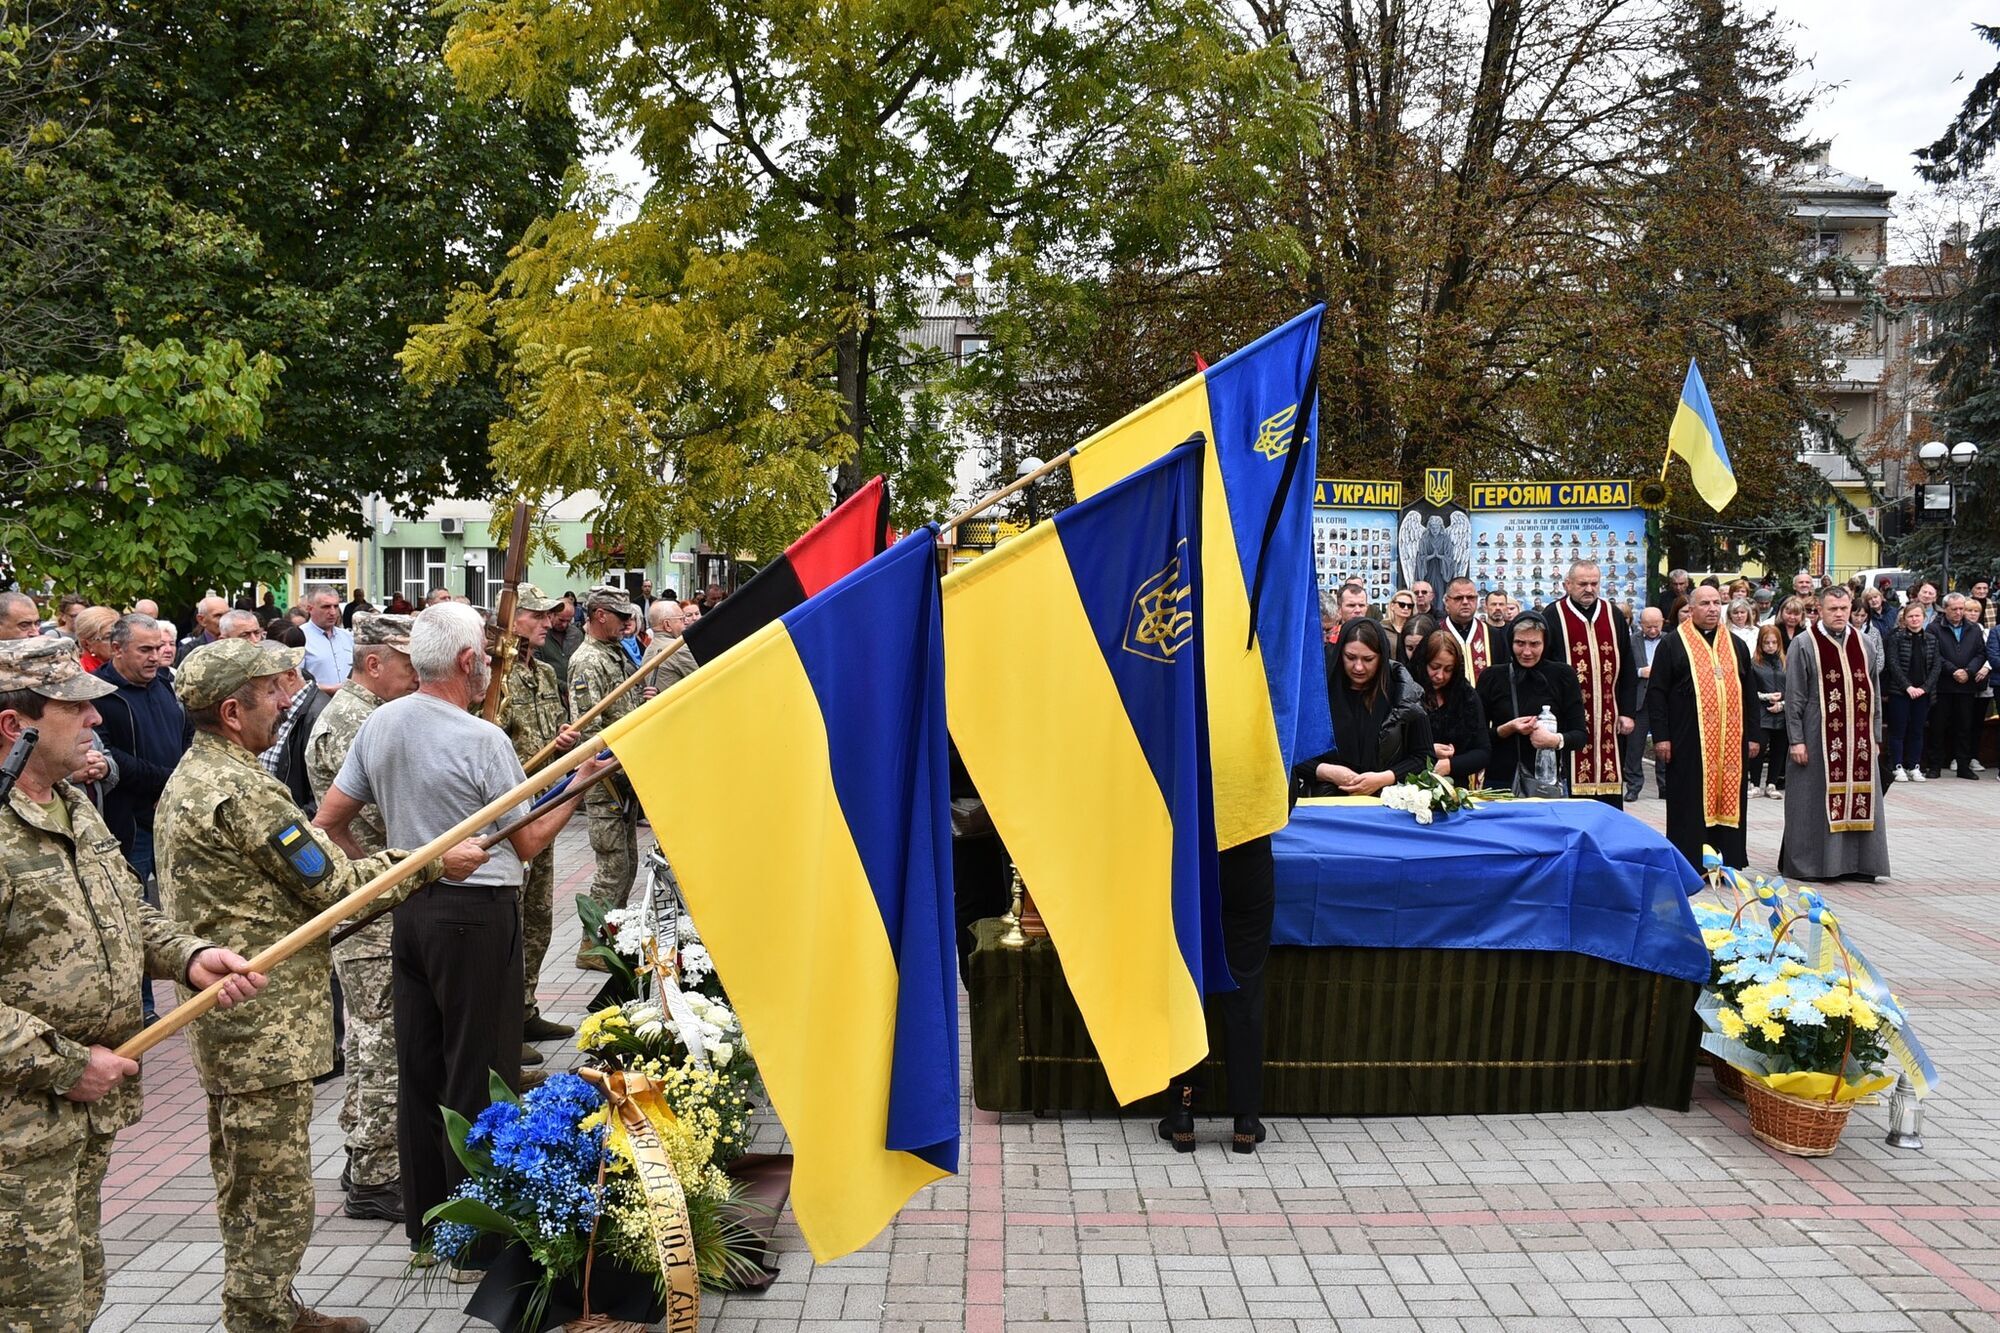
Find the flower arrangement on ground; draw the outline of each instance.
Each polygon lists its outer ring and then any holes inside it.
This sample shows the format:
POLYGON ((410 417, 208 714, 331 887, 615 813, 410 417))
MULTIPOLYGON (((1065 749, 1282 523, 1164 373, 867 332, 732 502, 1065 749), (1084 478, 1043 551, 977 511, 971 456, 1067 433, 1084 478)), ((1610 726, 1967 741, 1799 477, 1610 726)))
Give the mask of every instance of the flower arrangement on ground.
POLYGON ((644 945, 647 935, 643 908, 608 909, 585 894, 577 896, 576 907, 586 946, 581 951, 584 956, 597 959, 609 974, 604 996, 618 1000, 637 999, 648 992, 644 945))
POLYGON ((1382 790, 1378 796, 1384 806, 1412 814, 1418 824, 1430 825, 1438 815, 1473 809, 1479 805, 1503 798, 1501 794, 1459 785, 1446 775, 1437 773, 1433 764, 1427 764, 1425 768, 1382 790))
MULTIPOLYGON (((738 1019, 727 1004, 698 991, 666 989, 661 998, 631 1001, 594 1012, 581 1023, 576 1039, 577 1049, 609 1067, 644 1072, 657 1079, 663 1069, 685 1068, 714 1075, 718 1084, 728 1089, 746 1121, 750 1108, 764 1093, 738 1019)), ((733 1108, 717 1106, 726 1113, 733 1108)))
POLYGON ((1711 889, 1732 891, 1735 910, 1698 901, 1692 905, 1712 960, 1711 978, 1698 1007, 1710 1030, 1702 1045, 1742 1077, 1750 1094, 1753 1131, 1782 1150, 1816 1155, 1830 1151, 1853 1103, 1893 1083, 1892 1058, 1926 1091, 1936 1076, 1900 1005, 1816 891, 1793 891, 1785 881, 1723 867, 1712 853, 1704 860, 1711 889))

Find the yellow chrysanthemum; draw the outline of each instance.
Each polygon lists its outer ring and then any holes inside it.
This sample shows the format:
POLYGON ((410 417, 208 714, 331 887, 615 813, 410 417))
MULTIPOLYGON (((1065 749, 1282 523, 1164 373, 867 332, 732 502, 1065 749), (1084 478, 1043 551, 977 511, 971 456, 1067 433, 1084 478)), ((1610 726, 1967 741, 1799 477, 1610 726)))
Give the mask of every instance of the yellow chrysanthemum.
POLYGON ((1702 934, 1706 945, 1712 950, 1728 942, 1734 938, 1733 932, 1727 929, 1708 928, 1703 930, 1702 934))
POLYGON ((1879 1013, 1864 1000, 1857 998, 1852 1003, 1851 1018, 1856 1028, 1863 1031, 1873 1031, 1879 1026, 1879 1013))
POLYGON ((1757 1026, 1767 1022, 1770 1011, 1769 1002, 1761 998, 1753 999, 1746 999, 1742 1003, 1742 1018, 1748 1025, 1757 1026))
POLYGON ((1814 998, 1812 1002, 1814 1008, 1829 1017, 1840 1018, 1848 1015, 1854 1003, 1854 997, 1851 992, 1844 989, 1836 988, 1814 998))
POLYGON ((1766 1040, 1775 1043, 1782 1041, 1786 1031, 1780 1024, 1769 1021, 1762 1021, 1759 1026, 1759 1030, 1766 1040))
POLYGON ((1747 1025, 1743 1019, 1735 1010, 1726 1007, 1718 1010, 1717 1019, 1721 1032, 1727 1038, 1733 1040, 1740 1039, 1747 1030, 1747 1025))
POLYGON ((580 1025, 576 1038, 576 1046, 579 1051, 589 1052, 609 1042, 609 1030, 626 1029, 630 1027, 621 1009, 616 1005, 590 1014, 580 1025))
POLYGON ((1782 977, 1789 978, 1807 974, 1811 970, 1796 961, 1787 959, 1780 964, 1780 972, 1782 977))

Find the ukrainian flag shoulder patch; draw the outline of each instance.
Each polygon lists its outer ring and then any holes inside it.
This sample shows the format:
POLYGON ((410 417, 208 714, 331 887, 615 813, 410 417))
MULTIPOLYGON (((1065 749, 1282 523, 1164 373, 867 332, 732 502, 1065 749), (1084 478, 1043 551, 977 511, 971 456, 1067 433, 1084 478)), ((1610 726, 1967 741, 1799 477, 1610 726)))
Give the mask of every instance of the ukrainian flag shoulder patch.
POLYGON ((295 820, 286 823, 269 838, 270 844, 297 873, 308 886, 315 885, 327 877, 332 868, 322 848, 301 823, 295 820))

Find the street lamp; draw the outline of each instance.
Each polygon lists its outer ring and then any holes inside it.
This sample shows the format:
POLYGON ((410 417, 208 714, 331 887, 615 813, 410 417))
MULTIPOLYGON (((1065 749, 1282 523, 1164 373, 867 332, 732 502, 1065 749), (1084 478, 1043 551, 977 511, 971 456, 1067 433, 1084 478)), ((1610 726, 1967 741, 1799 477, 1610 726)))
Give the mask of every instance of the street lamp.
POLYGON ((1946 592, 1951 590, 1950 548, 1952 531, 1955 527, 1958 487, 1963 484, 1970 469, 1980 453, 1978 445, 1970 441, 1961 441, 1948 446, 1940 441, 1930 441, 1919 447, 1918 455, 1929 473, 1947 477, 1947 525, 1943 540, 1943 579, 1946 592))
MULTIPOLYGON (((1030 455, 1020 460, 1016 470, 1016 480, 1027 478, 1045 465, 1040 458, 1030 455)), ((1029 524, 1031 528, 1038 520, 1033 485, 1030 481, 1024 488, 1024 501, 1027 512, 1029 524)))

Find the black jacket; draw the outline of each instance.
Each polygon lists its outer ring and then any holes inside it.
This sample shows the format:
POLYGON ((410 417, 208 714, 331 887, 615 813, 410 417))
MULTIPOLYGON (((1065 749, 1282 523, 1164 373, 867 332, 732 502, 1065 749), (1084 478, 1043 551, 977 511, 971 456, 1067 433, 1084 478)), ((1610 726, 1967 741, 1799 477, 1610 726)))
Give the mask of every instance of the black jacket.
POLYGON ((103 811, 108 828, 130 858, 136 833, 152 831, 154 810, 166 781, 192 742, 192 728, 164 669, 143 689, 125 680, 109 662, 94 674, 117 688, 115 693, 94 701, 102 720, 97 730, 98 738, 118 766, 119 782, 105 797, 103 811))
POLYGON ((1907 631, 1897 628, 1883 637, 1884 658, 1883 673, 1887 685, 1899 692, 1916 685, 1932 695, 1936 694, 1941 668, 1937 640, 1929 630, 1907 631))
POLYGON ((1985 637, 1979 626, 1969 620, 1961 624, 1959 633, 1955 638, 1944 616, 1940 614, 1926 631, 1934 638, 1939 658, 1937 692, 1948 695, 1976 693, 1980 687, 1976 676, 1985 663, 1985 637), (1960 668, 1968 672, 1968 679, 1964 682, 1953 680, 1952 673, 1960 668))
POLYGON ((1453 682, 1437 707, 1430 707, 1426 690, 1426 711, 1433 744, 1449 744, 1456 748, 1450 763, 1450 778, 1460 783, 1485 770, 1491 759, 1492 739, 1484 708, 1477 693, 1461 679, 1453 682))
POLYGON ((1498 726, 1519 716, 1536 716, 1544 705, 1551 707, 1564 742, 1562 749, 1556 752, 1560 758, 1588 743, 1589 734, 1576 673, 1566 664, 1544 657, 1533 669, 1522 669, 1509 660, 1483 672, 1476 688, 1492 734, 1492 750, 1487 769, 1486 786, 1503 789, 1511 788, 1518 764, 1533 765, 1534 751, 1530 740, 1524 735, 1498 737, 1498 726))
POLYGON ((1344 708, 1340 692, 1346 687, 1340 677, 1335 648, 1330 644, 1326 650, 1329 698, 1335 720, 1335 748, 1294 768, 1294 797, 1340 795, 1339 789, 1317 778, 1316 767, 1322 763, 1340 763, 1362 772, 1388 770, 1399 779, 1422 769, 1431 758, 1431 735, 1420 689, 1400 662, 1387 661, 1382 699, 1376 709, 1379 719, 1371 735, 1356 734, 1355 722, 1342 726, 1342 715, 1353 710, 1344 708))

